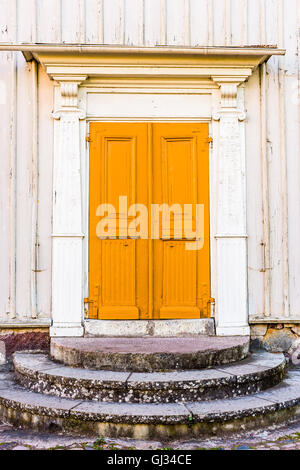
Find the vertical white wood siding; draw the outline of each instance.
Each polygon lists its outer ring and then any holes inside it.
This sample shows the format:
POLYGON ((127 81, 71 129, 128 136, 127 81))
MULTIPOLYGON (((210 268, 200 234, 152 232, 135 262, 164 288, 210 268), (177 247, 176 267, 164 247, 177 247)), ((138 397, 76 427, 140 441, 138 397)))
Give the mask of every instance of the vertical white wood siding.
MULTIPOLYGON (((248 113, 246 130, 248 221, 249 306, 251 318, 300 318, 300 109, 299 88, 300 0, 0 0, 0 42, 39 43, 90 43, 141 46, 171 45, 186 46, 235 46, 276 45, 287 50, 286 57, 274 57, 254 75, 246 86, 246 104, 248 113)), ((26 64, 22 54, 1 52, 0 57, 0 128, 1 150, 0 181, 0 322, 15 318, 49 317, 51 308, 51 240, 52 132, 53 84, 39 66, 37 73, 33 64, 26 64), (37 147, 33 140, 37 132, 38 136, 37 147)))

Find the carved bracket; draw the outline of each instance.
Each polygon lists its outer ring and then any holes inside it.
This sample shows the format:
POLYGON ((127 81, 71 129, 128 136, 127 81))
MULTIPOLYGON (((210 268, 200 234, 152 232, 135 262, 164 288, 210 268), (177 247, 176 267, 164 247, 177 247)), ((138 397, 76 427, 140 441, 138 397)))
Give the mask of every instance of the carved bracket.
POLYGON ((60 83, 61 99, 61 104, 62 108, 66 108, 73 109, 78 107, 78 88, 81 83, 87 79, 87 75, 66 76, 56 75, 52 78, 60 83))
POLYGON ((222 108, 233 108, 237 107, 237 91, 238 87, 237 83, 224 83, 222 84, 221 85, 221 104, 222 108))
POLYGON ((244 77, 214 77, 213 75, 212 79, 220 86, 221 94, 221 112, 232 111, 237 109, 238 86, 247 79, 244 77))

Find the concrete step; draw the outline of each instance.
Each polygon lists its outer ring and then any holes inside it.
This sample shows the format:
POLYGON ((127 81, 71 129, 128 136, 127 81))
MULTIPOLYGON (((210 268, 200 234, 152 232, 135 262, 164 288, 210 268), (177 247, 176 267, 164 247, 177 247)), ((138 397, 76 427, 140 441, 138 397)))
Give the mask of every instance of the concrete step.
POLYGON ((73 367, 79 367, 98 370, 108 370, 138 372, 148 372, 174 370, 183 370, 209 368, 239 361, 247 357, 249 353, 249 337, 220 337, 198 336, 200 337, 161 338, 52 338, 50 351, 52 359, 73 367))
POLYGON ((288 377, 279 385, 269 390, 249 396, 205 402, 169 403, 150 404, 116 403, 85 401, 54 397, 29 391, 16 384, 10 374, 0 373, 0 418, 3 422, 40 431, 60 431, 75 434, 94 435, 106 437, 126 437, 144 439, 154 439, 195 438, 204 434, 214 434, 277 424, 298 419, 300 414, 300 371, 291 371, 288 377))
POLYGON ((281 382, 285 373, 286 362, 283 354, 271 354, 264 351, 254 354, 241 362, 212 369, 144 373, 138 372, 123 372, 103 370, 90 370, 79 368, 73 368, 55 363, 44 354, 22 353, 15 353, 14 357, 15 377, 18 383, 28 389, 37 392, 61 397, 109 402, 158 403, 197 401, 202 401, 227 398, 251 394, 274 386, 281 382))

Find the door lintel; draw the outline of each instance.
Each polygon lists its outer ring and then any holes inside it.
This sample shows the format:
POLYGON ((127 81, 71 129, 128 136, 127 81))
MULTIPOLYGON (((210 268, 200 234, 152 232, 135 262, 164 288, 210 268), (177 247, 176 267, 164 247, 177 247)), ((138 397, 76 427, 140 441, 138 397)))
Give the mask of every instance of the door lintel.
POLYGON ((43 65, 51 78, 60 82, 65 81, 82 81, 78 76, 95 77, 103 76, 118 77, 123 76, 134 77, 145 76, 154 78, 187 77, 210 78, 215 81, 222 80, 244 82, 258 66, 274 55, 284 55, 286 50, 275 47, 180 47, 165 46, 147 47, 121 47, 81 44, 83 45, 49 44, 0 44, 0 50, 13 51, 21 51, 27 61, 35 60, 43 65))

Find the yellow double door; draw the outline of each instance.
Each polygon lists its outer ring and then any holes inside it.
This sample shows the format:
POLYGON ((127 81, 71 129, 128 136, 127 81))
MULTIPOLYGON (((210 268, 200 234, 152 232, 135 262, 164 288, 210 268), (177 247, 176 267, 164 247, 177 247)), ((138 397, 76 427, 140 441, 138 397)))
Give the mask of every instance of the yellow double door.
POLYGON ((110 319, 175 319, 208 317, 210 313, 210 254, 209 231, 209 152, 208 123, 90 123, 90 176, 89 199, 89 293, 87 314, 89 318, 110 319), (197 223, 202 225, 202 242, 197 249, 192 237, 185 234, 184 220, 194 230, 197 223), (159 214, 159 228, 154 220, 153 207, 160 208, 163 203, 170 208, 170 223, 164 225, 159 214), (116 228, 116 238, 107 238, 99 233, 99 223, 105 219, 109 228, 116 228), (184 213, 186 205, 193 208, 192 212, 184 213), (196 204, 199 208, 200 220, 197 220, 196 204), (148 212, 148 221, 144 218, 148 212))

